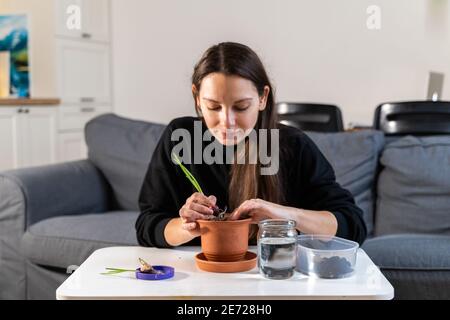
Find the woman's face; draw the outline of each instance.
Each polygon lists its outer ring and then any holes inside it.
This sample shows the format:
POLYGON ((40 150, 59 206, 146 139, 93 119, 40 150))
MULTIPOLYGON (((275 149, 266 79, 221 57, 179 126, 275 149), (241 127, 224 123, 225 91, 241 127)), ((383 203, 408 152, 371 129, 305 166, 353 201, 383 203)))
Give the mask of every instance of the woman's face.
POLYGON ((265 109, 270 88, 265 86, 263 96, 259 96, 257 90, 252 81, 237 76, 227 75, 220 73, 211 73, 202 80, 199 93, 194 84, 192 87, 193 92, 197 94, 196 102, 197 108, 199 108, 209 130, 220 143, 226 145, 230 145, 238 143, 243 139, 256 124, 259 112, 265 109))

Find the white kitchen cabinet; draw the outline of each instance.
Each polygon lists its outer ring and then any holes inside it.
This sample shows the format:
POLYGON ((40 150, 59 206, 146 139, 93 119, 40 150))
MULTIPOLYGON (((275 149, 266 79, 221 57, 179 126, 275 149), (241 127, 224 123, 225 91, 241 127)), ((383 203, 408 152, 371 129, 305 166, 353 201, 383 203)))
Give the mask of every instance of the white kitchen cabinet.
POLYGON ((56 39, 58 85, 60 97, 63 104, 78 104, 82 103, 101 104, 111 104, 110 91, 111 82, 110 77, 110 49, 109 45, 89 42, 76 41, 72 40, 56 39))
POLYGON ((34 20, 55 22, 48 25, 47 23, 33 25, 33 36, 51 41, 43 43, 48 50, 34 50, 34 56, 40 59, 32 59, 38 61, 47 56, 48 68, 43 67, 39 70, 56 76, 56 91, 54 95, 61 100, 56 103, 39 101, 11 102, 0 99, 0 170, 40 165, 85 158, 87 153, 84 138, 84 126, 92 118, 103 113, 112 112, 110 50, 110 0, 42 0, 42 11, 36 12, 33 4, 26 1, 11 2, 10 9, 18 11, 28 10, 33 13, 34 20), (77 13, 70 10, 70 5, 80 9, 81 25, 80 29, 69 29, 67 23, 70 16, 77 13), (58 106, 49 107, 59 102, 58 106))
POLYGON ((24 167, 36 166, 54 163, 56 162, 56 144, 57 122, 57 115, 55 107, 24 107, 19 117, 19 136, 22 136, 22 142, 19 146, 19 154, 22 158, 19 158, 19 166, 24 167))
POLYGON ((105 42, 109 42, 109 11, 110 9, 109 0, 55 0, 56 24, 56 35, 76 39, 86 39, 96 41, 105 42), (79 25, 72 23, 77 18, 78 12, 80 19, 80 28, 73 28, 79 25))
POLYGON ((84 131, 82 130, 71 132, 62 132, 58 134, 58 154, 58 161, 61 162, 71 161, 83 159, 87 159, 87 148, 85 142, 84 131))
POLYGON ((82 5, 82 0, 54 0, 55 10, 55 17, 56 27, 55 32, 57 35, 75 38, 82 38, 83 23, 84 17, 82 5), (80 28, 72 22, 73 16, 79 14, 80 16, 80 28), (76 11, 79 10, 79 12, 76 11))
POLYGON ((59 122, 59 130, 64 131, 83 130, 87 122, 93 118, 102 114, 111 112, 111 106, 99 106, 86 104, 79 106, 63 106, 58 110, 59 122))
POLYGON ((55 107, 22 107, 19 106, 15 107, 0 107, 0 132, 2 135, 0 148, 2 152, 0 163, 0 170, 4 170, 50 164, 56 162, 56 144, 57 122, 57 113, 55 107))
POLYGON ((102 114, 111 112, 111 107, 107 106, 93 106, 86 105, 84 106, 61 106, 58 111, 59 122, 58 145, 58 162, 62 162, 83 159, 87 158, 87 147, 85 141, 84 129, 87 122, 93 118, 102 114))
POLYGON ((109 0, 83 0, 83 10, 86 14, 82 37, 86 38, 87 37, 93 40, 104 41, 109 41, 109 12, 110 8, 109 4, 109 0))
POLYGON ((19 142, 18 132, 17 128, 18 124, 19 116, 14 107, 0 107, 0 171, 12 169, 18 167, 18 156, 17 149, 19 142))
POLYGON ((87 152, 84 135, 84 128, 87 122, 100 114, 112 112, 110 51, 111 47, 109 43, 110 35, 109 28, 110 18, 110 0, 56 0, 56 24, 55 41, 58 96, 61 98, 61 105, 58 110, 57 161, 62 162, 86 158, 87 152), (81 29, 70 30, 67 26, 67 21, 75 12, 67 9, 71 6, 81 9, 81 29))

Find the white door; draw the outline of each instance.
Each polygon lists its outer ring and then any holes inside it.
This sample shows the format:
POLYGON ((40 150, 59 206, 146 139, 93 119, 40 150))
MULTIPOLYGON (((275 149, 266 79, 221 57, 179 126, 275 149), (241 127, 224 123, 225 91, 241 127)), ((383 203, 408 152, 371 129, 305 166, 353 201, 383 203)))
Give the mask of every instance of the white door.
POLYGON ((60 133, 58 135, 58 144, 59 152, 58 161, 61 162, 71 161, 83 159, 87 159, 87 148, 85 143, 84 134, 85 133, 81 130, 77 131, 60 133))
POLYGON ((19 143, 18 139, 19 139, 17 127, 18 125, 19 114, 17 112, 18 109, 14 107, 0 107, 0 171, 14 169, 18 167, 18 152, 17 147, 19 143))
POLYGON ((19 167, 27 167, 51 164, 56 162, 56 144, 57 122, 57 111, 55 107, 24 107, 22 113, 20 115, 20 120, 18 125, 19 135, 23 137, 18 146, 19 152, 19 167))
POLYGON ((57 39, 57 63, 59 91, 63 104, 78 104, 82 103, 101 104, 106 104, 110 103, 110 79, 109 46, 105 44, 94 43, 90 43, 83 41, 61 39, 57 39))

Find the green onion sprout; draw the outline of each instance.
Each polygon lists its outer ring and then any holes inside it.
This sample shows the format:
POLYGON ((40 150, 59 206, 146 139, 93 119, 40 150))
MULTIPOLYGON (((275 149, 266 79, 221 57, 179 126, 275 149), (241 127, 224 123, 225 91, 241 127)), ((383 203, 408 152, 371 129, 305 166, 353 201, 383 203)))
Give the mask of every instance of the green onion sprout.
POLYGON ((182 163, 180 159, 173 153, 172 152, 172 157, 175 163, 180 166, 180 167, 188 179, 192 184, 197 191, 203 194, 203 192, 198 182, 195 178, 189 171, 182 163))

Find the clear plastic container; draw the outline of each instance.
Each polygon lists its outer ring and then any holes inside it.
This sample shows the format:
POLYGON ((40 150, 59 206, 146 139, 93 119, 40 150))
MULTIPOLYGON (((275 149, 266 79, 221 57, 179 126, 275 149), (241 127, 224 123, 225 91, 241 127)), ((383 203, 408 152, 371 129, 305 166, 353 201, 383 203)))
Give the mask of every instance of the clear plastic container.
POLYGON ((321 278, 334 279, 347 277, 351 276, 354 272, 359 244, 356 242, 337 237, 333 237, 322 235, 299 235, 297 238, 297 253, 296 270, 308 275, 321 278))

